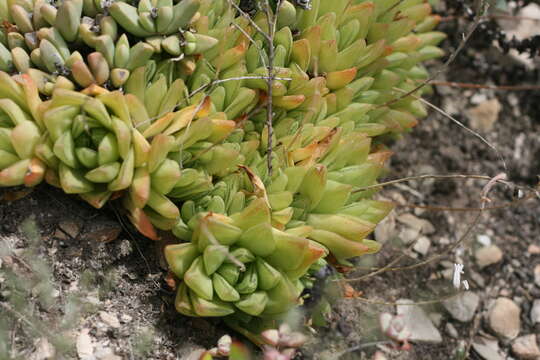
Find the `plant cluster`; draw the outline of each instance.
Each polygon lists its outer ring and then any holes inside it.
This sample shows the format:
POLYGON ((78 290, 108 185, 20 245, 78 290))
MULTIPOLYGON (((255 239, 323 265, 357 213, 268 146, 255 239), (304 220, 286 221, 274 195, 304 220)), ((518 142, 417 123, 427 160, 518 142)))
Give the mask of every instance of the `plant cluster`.
POLYGON ((409 130, 427 112, 419 98, 425 90, 416 85, 429 75, 421 63, 443 55, 437 44, 446 36, 433 30, 439 21, 425 0, 314 0, 300 7, 288 1, 277 1, 274 8, 262 0, 250 18, 239 8, 237 0, 140 0, 136 5, 125 1, 89 0, 0 0, 0 132, 0 186, 34 186, 44 181, 101 208, 109 199, 120 198, 130 220, 148 238, 158 240, 160 231, 171 231, 182 242, 165 247, 165 257, 177 280, 176 310, 187 316, 226 317, 231 325, 243 328, 280 318, 300 302, 300 293, 311 283, 310 273, 325 265, 325 257, 344 264, 350 258, 376 252, 381 245, 366 238, 391 209, 391 204, 371 199, 374 191, 362 191, 363 187, 375 184, 390 154, 381 141, 409 130))

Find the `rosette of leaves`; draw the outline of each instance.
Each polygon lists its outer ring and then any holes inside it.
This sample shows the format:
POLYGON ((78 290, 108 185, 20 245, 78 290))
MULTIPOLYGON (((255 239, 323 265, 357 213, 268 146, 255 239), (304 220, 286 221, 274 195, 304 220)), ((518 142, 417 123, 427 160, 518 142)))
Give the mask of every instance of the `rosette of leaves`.
POLYGON ((180 281, 176 299, 176 309, 187 316, 220 316, 233 315, 247 322, 254 316, 272 318, 282 315, 299 303, 299 295, 303 288, 299 279, 306 273, 310 266, 326 254, 325 248, 303 237, 272 226, 272 212, 266 198, 254 195, 246 198, 243 192, 236 191, 244 179, 240 174, 232 174, 214 187, 213 191, 197 201, 185 201, 181 209, 181 218, 173 230, 177 236, 190 242, 166 246, 165 255, 171 270, 180 281))
POLYGON ((43 115, 43 122, 47 132, 37 148, 37 154, 49 167, 48 182, 63 189, 67 194, 77 194, 97 208, 101 208, 113 192, 124 190, 131 185, 135 168, 145 163, 149 152, 149 144, 135 126, 139 118, 133 118, 130 109, 138 108, 132 104, 139 101, 133 96, 126 96, 118 91, 110 92, 102 88, 94 87, 83 93, 65 89, 58 89, 53 92, 51 99, 42 107, 43 115))
POLYGON ((44 128, 40 111, 41 103, 36 86, 29 76, 21 75, 11 77, 6 73, 0 71, 0 187, 24 185, 29 187, 37 185, 43 180, 46 169, 46 164, 36 156, 36 149, 44 133, 44 128))
MULTIPOLYGON (((418 98, 426 88, 417 88, 420 80, 427 78, 427 72, 421 63, 442 56, 443 52, 436 45, 445 38, 445 34, 432 30, 439 23, 439 17, 431 14, 431 6, 427 2, 405 1, 351 1, 341 0, 333 2, 313 0, 310 9, 299 10, 285 0, 280 9, 274 41, 274 74, 279 77, 293 79, 275 81, 272 88, 272 100, 276 113, 275 119, 287 117, 293 119, 288 122, 313 123, 321 117, 335 116, 347 121, 353 119, 357 126, 361 125, 367 128, 377 125, 383 125, 387 128, 381 132, 401 133, 409 129, 417 123, 417 119, 426 116, 426 109, 418 98), (403 96, 409 92, 411 96, 403 96)), ((246 58, 249 74, 269 74, 254 45, 248 51, 246 58)), ((257 13, 254 20, 263 31, 269 31, 264 13, 257 13)), ((261 34, 255 34, 254 38, 261 48, 268 48, 268 43, 261 34)), ((254 80, 248 83, 248 87, 266 89, 266 82, 254 80)), ((266 117, 263 111, 259 118, 266 117)))

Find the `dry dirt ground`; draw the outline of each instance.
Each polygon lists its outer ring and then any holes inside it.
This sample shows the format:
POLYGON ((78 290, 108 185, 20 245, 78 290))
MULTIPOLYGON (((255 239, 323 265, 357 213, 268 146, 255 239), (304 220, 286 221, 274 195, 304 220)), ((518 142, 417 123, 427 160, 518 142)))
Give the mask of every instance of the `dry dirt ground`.
MULTIPOLYGON (((350 284, 363 295, 335 301, 326 326, 316 328, 312 339, 298 357, 308 359, 373 359, 375 351, 382 351, 380 359, 461 359, 463 350, 471 348, 469 359, 520 359, 512 350, 513 341, 501 337, 491 326, 488 314, 496 298, 502 297, 512 300, 519 312, 519 336, 540 333, 540 323, 534 324, 530 316, 534 300, 540 300, 540 267, 535 279, 534 270, 540 263, 540 223, 540 202, 538 198, 515 203, 513 207, 484 211, 473 230, 455 250, 449 250, 468 230, 479 211, 443 211, 437 207, 479 208, 484 181, 469 179, 438 180, 428 179, 402 183, 384 188, 379 195, 396 203, 396 210, 375 234, 385 245, 379 255, 357 262, 361 267, 382 266, 405 254, 395 266, 412 265, 439 255, 438 259, 410 270, 390 271, 350 284), (385 341, 378 328, 378 315, 384 311, 395 313, 393 302, 404 298, 427 303, 421 310, 435 328, 426 330, 430 338, 439 333, 442 341, 431 342, 415 341, 409 351, 391 350, 378 342, 385 341), (464 264, 464 275, 479 304, 466 310, 472 319, 460 322, 438 302, 455 294, 451 280, 454 263, 464 264), (493 263, 481 268, 481 261, 493 263), (415 205, 432 207, 425 210, 415 205)), ((176 314, 172 306, 173 294, 165 284, 156 245, 127 230, 112 206, 100 212, 48 186, 41 186, 25 196, 12 190, 0 191, 0 306, 0 359, 45 359, 49 353, 52 359, 185 359, 194 349, 213 347, 220 335, 231 332, 218 320, 191 319, 176 314), (14 291, 20 295, 17 304, 4 302, 14 291), (29 218, 35 221, 39 235, 33 236, 29 218)), ((497 91, 489 89, 471 90, 437 85, 429 101, 484 137, 497 151, 435 110, 411 132, 391 146, 394 153, 387 179, 426 174, 473 174, 493 176, 505 171, 511 183, 534 187, 540 173, 540 91, 497 91)), ((497 85, 539 84, 539 72, 494 48, 484 29, 480 28, 472 37, 467 47, 439 80, 497 85)), ((451 35, 444 45, 449 53, 456 49, 468 20, 450 20, 440 27, 451 35)), ((516 202, 519 197, 515 188, 496 185, 490 195, 488 207, 516 202)), ((359 277, 367 272, 358 268, 347 275, 350 279, 359 277)))

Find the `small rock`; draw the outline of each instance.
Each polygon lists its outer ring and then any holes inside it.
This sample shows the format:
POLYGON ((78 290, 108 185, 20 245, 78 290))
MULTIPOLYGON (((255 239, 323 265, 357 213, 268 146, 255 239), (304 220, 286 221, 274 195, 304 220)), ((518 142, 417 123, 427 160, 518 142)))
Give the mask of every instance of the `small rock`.
POLYGON ((398 221, 406 225, 411 228, 415 229, 424 234, 430 234, 436 231, 434 227, 429 221, 419 218, 409 213, 400 215, 397 219, 398 221))
POLYGON ((486 94, 481 92, 477 92, 470 97, 470 100, 471 104, 477 105, 483 102, 487 101, 487 99, 488 99, 486 94))
POLYGON ((414 251, 424 256, 427 254, 431 245, 429 238, 423 236, 418 239, 416 243, 413 247, 414 251))
POLYGON ((374 355, 373 356, 372 360, 387 360, 387 358, 384 353, 380 351, 376 351, 374 355))
POLYGON ((540 246, 532 244, 528 246, 528 253, 532 255, 540 255, 540 246))
POLYGON ((76 238, 77 236, 80 232, 81 228, 80 224, 77 223, 73 221, 63 221, 59 223, 59 228, 68 235, 72 238, 76 238))
POLYGON ((450 337, 454 338, 458 338, 458 332, 452 323, 448 322, 445 327, 446 329, 446 331, 450 337))
POLYGON ((475 254, 476 261, 479 267, 483 268, 501 261, 503 256, 502 250, 496 245, 491 245, 478 249, 475 254))
POLYGON ((30 360, 51 360, 55 359, 56 352, 54 347, 44 336, 35 342, 36 351, 30 356, 30 360))
MULTIPOLYGON (((536 35, 540 35, 540 33, 537 26, 532 26, 526 22, 517 21, 513 21, 506 19, 498 19, 499 24, 503 27, 507 40, 511 40, 515 37, 519 40, 530 38, 536 35)), ((530 57, 525 53, 521 53, 515 49, 511 49, 509 55, 525 65, 529 69, 533 69, 537 66, 537 62, 534 57, 530 57)), ((515 15, 524 17, 535 18, 540 17, 540 5, 532 3, 521 8, 515 15)))
POLYGON ((479 338, 474 341, 472 345, 473 349, 485 360, 505 360, 505 358, 501 355, 497 340, 491 340, 484 338, 479 338))
POLYGON ((102 310, 99 314, 102 321, 111 327, 115 328, 119 328, 120 327, 120 323, 116 315, 103 311, 102 310))
POLYGON ((188 355, 186 358, 186 360, 197 360, 201 359, 202 355, 204 354, 206 350, 204 349, 197 349, 188 354, 188 355))
POLYGON ((88 229, 85 229, 85 234, 82 240, 89 241, 95 241, 105 243, 115 240, 119 235, 121 233, 122 229, 119 223, 112 221, 100 221, 96 222, 92 222, 88 223, 88 229))
POLYGON ((99 360, 122 360, 122 358, 114 353, 110 348, 106 347, 101 347, 101 345, 98 345, 98 349, 95 351, 94 356, 99 360))
POLYGON ((520 359, 528 359, 532 360, 540 358, 540 350, 537 344, 536 337, 533 333, 532 334, 519 337, 513 342, 512 346, 512 350, 515 355, 520 359))
POLYGON ((412 228, 405 228, 400 231, 398 236, 404 244, 408 245, 409 244, 417 239, 419 235, 419 230, 412 228))
POLYGON ((63 231, 61 229, 57 228, 53 236, 56 239, 60 240, 64 240, 64 241, 69 239, 68 235, 63 231))
POLYGON ((452 281, 454 272, 454 270, 449 268, 442 271, 441 272, 442 275, 444 279, 451 281, 452 281))
POLYGON ((499 114, 502 108, 500 102, 495 98, 485 101, 474 107, 467 110, 466 113, 470 120, 471 127, 475 129, 484 132, 492 131, 494 123, 498 120, 499 114))
POLYGON ((479 296, 475 293, 471 291, 466 291, 455 297, 445 301, 443 301, 443 305, 453 318, 461 322, 468 322, 472 320, 477 309, 479 305, 480 300, 479 296))
POLYGON ((94 305, 99 305, 101 302, 97 296, 93 295, 89 295, 85 297, 87 303, 94 305))
POLYGON ((487 235, 478 235, 477 238, 477 240, 481 245, 486 246, 490 246, 492 243, 491 238, 487 235))
POLYGON ((395 217, 394 212, 391 212, 383 221, 379 223, 375 229, 375 237, 377 241, 383 244, 394 238, 397 235, 395 217))
POLYGON ((391 191, 388 196, 390 197, 392 201, 398 203, 398 204, 403 205, 407 204, 408 202, 402 194, 401 192, 397 191, 391 191))
POLYGON ((539 264, 535 266, 534 271, 534 280, 536 285, 540 287, 540 264, 539 264))
POLYGON ((122 357, 119 356, 114 354, 108 354, 98 358, 101 360, 122 360, 122 357))
POLYGON ((443 316, 441 313, 437 312, 431 312, 433 313, 429 313, 428 315, 430 319, 436 327, 439 327, 442 321, 443 317, 443 316))
POLYGON ((495 302, 488 311, 488 321, 491 328, 498 336, 507 339, 513 339, 518 336, 520 329, 520 309, 511 299, 500 297, 495 302))
POLYGON ((411 334, 410 339, 412 341, 434 343, 439 343, 443 341, 441 335, 422 308, 414 304, 414 301, 407 299, 401 299, 397 301, 397 312, 399 315, 403 315, 405 325, 409 330, 411 334))
POLYGON ((540 299, 536 299, 538 300, 534 300, 530 315, 531 319, 531 320, 533 324, 540 323, 540 299))
POLYGON ((77 338, 76 345, 77 353, 80 359, 84 360, 93 358, 93 345, 92 340, 89 334, 89 329, 85 328, 82 329, 77 338))
POLYGON ((485 281, 483 277, 479 273, 472 271, 470 271, 469 274, 470 279, 474 281, 479 287, 483 288, 485 285, 485 281))

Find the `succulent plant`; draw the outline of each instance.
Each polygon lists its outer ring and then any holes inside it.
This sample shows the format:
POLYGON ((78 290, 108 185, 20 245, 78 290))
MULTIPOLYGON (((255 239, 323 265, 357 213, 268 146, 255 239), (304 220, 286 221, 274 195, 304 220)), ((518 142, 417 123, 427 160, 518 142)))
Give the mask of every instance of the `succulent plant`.
POLYGON ((35 155, 35 149, 38 145, 44 133, 44 128, 40 111, 41 101, 38 94, 37 88, 31 79, 25 75, 14 77, 0 71, 0 187, 23 185, 31 187, 40 183, 45 176, 46 164, 35 155))
POLYGON ((165 247, 165 256, 177 283, 176 309, 187 316, 224 316, 233 327, 263 329, 301 303, 300 294, 310 283, 310 275, 331 255, 336 262, 347 263, 349 258, 377 252, 380 244, 366 238, 392 208, 391 204, 371 199, 374 191, 362 191, 363 187, 375 184, 391 152, 384 147, 384 140, 410 130, 427 112, 419 98, 425 89, 416 86, 429 75, 421 63, 443 55, 437 45, 445 35, 433 30, 439 21, 425 0, 332 0, 270 2, 277 12, 275 34, 269 37, 261 33, 271 31, 264 7, 256 6, 251 20, 236 11, 239 0, 141 0, 136 7, 125 1, 65 0, 57 4, 38 0, 0 0, 0 145, 0 186, 35 185, 44 180, 100 208, 111 198, 121 197, 128 217, 142 234, 157 241, 161 231, 171 231, 182 242, 165 247), (271 97, 272 115, 267 114, 271 97))

